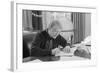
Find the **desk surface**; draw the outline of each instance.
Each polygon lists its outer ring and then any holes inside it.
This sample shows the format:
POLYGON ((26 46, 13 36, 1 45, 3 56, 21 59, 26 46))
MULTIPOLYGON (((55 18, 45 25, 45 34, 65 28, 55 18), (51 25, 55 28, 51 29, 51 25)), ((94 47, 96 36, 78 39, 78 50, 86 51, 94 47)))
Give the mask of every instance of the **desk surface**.
POLYGON ((37 59, 33 57, 27 57, 26 60, 26 64, 27 62, 30 63, 34 63, 43 62, 46 61, 44 62, 53 61, 68 61, 81 60, 86 60, 86 58, 84 58, 76 56, 71 56, 73 57, 69 56, 64 56, 60 57, 46 57, 41 59, 37 59))
POLYGON ((37 62, 41 62, 46 61, 44 62, 51 61, 66 61, 79 60, 86 60, 87 58, 80 57, 78 56, 74 56, 73 54, 76 49, 76 47, 73 47, 75 48, 71 48, 73 49, 71 55, 69 53, 68 55, 64 54, 62 56, 62 52, 59 57, 59 54, 58 56, 46 57, 31 57, 25 58, 23 62, 28 62, 32 63, 37 62))
MULTIPOLYGON (((85 58, 74 56, 70 57, 60 57, 60 59, 58 60, 53 59, 56 61, 68 61, 81 60, 85 60, 87 58, 85 58)), ((31 61, 29 62, 31 63, 33 63, 44 62, 38 59, 36 59, 31 61)), ((45 62, 46 62, 46 61, 45 60, 45 62)))

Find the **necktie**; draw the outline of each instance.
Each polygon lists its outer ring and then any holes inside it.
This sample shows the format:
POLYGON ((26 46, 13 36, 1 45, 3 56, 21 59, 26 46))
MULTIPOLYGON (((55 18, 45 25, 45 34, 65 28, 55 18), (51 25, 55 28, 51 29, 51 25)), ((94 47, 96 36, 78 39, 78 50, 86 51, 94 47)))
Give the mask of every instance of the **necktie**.
POLYGON ((53 47, 53 42, 54 41, 50 40, 49 49, 52 49, 53 47))

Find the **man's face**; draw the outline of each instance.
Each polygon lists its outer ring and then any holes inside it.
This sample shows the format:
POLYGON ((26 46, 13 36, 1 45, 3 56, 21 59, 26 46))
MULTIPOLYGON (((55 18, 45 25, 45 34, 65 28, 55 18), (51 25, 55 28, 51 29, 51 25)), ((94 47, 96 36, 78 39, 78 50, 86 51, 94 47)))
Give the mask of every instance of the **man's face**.
POLYGON ((51 28, 50 33, 50 34, 52 37, 56 37, 60 34, 61 30, 60 26, 55 25, 55 26, 51 28))

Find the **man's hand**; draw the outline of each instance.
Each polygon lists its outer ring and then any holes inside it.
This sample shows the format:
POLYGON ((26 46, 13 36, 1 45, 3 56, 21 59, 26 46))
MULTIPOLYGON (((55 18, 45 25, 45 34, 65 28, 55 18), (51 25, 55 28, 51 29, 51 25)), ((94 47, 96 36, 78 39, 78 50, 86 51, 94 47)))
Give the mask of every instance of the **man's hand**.
POLYGON ((60 49, 58 48, 56 48, 52 50, 52 55, 56 55, 56 54, 60 53, 60 49))
POLYGON ((82 44, 76 48, 81 51, 82 50, 84 50, 88 53, 90 53, 90 49, 86 46, 83 44, 82 44))
POLYGON ((63 50, 63 52, 68 53, 72 52, 71 51, 70 47, 68 46, 66 46, 63 50))

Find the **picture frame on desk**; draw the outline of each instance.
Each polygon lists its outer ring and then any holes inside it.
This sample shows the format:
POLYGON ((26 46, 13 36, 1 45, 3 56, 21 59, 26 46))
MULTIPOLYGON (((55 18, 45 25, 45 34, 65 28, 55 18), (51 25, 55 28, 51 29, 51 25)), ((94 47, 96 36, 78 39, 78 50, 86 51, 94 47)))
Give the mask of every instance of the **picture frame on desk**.
MULTIPOLYGON (((55 5, 35 4, 31 2, 21 2, 13 1, 15 2, 11 2, 11 31, 12 29, 11 36, 12 39, 11 44, 12 44, 11 49, 11 70, 14 71, 21 71, 34 70, 39 69, 37 70, 41 69, 39 70, 45 69, 43 70, 48 69, 65 68, 71 67, 75 67, 90 66, 95 66, 96 64, 96 59, 97 61, 96 54, 96 50, 95 45, 94 41, 95 43, 94 34, 95 33, 93 29, 94 27, 95 29, 96 21, 96 8, 94 7, 83 7, 71 6, 55 5), (60 12, 75 12, 84 13, 91 14, 91 32, 92 36, 91 41, 91 59, 87 60, 76 60, 62 61, 40 62, 36 63, 28 62, 24 63, 24 61, 27 61, 32 59, 33 58, 29 57, 24 60, 23 59, 23 10, 34 10, 32 11, 37 10, 43 11, 60 12)), ((68 31, 68 30, 64 30, 61 32, 64 32, 68 31)), ((71 31, 71 33, 74 29, 69 30, 71 31)), ((26 33, 30 34, 31 33, 25 32, 26 33)), ((42 27, 44 28, 47 26, 42 27)), ((61 34, 64 35, 63 33, 61 34)), ((36 33, 35 31, 34 33, 36 33)))

